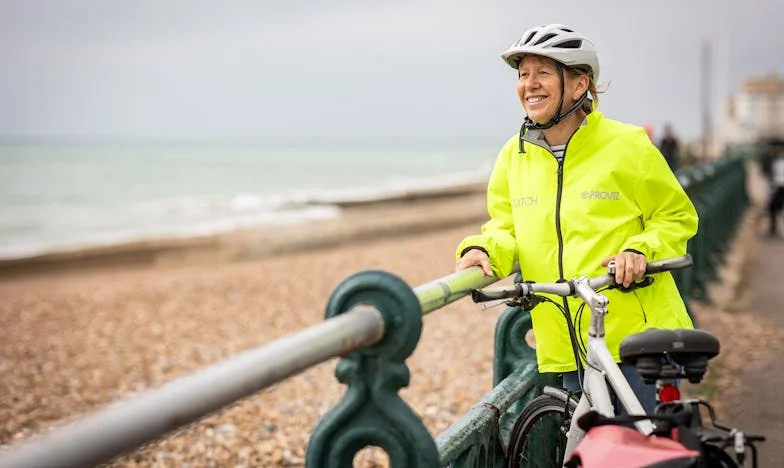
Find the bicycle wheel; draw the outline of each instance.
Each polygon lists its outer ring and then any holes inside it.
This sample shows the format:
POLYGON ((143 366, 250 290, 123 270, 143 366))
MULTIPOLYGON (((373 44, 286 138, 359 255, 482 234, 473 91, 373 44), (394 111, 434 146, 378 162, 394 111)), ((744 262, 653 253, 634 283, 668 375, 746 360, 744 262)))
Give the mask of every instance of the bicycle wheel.
POLYGON ((569 423, 575 407, 571 403, 567 414, 562 400, 553 396, 545 394, 535 398, 525 407, 516 421, 510 435, 510 440, 507 452, 507 466, 511 468, 523 467, 528 468, 536 467, 559 468, 563 467, 563 459, 566 446, 566 435, 569 429, 569 423))

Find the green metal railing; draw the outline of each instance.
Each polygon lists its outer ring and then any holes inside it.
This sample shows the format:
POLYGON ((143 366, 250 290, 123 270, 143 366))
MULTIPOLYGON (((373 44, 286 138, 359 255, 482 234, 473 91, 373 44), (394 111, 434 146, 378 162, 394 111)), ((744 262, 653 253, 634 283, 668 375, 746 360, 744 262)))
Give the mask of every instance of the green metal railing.
MULTIPOLYGON (((409 383, 410 372, 405 362, 418 344, 424 316, 498 280, 484 276, 477 266, 412 289, 392 273, 374 270, 359 272, 347 278, 334 290, 328 302, 324 322, 171 383, 162 388, 88 416, 27 443, 10 447, 0 458, 0 468, 91 466, 102 462, 161 437, 241 399, 329 359, 337 357, 336 378, 347 386, 344 397, 316 424, 306 450, 306 465, 310 468, 351 466, 355 455, 366 446, 377 446, 385 450, 393 467, 505 467, 509 431, 524 405, 547 385, 557 383, 557 376, 537 373, 535 351, 526 344, 525 336, 531 329, 530 313, 508 306, 496 324, 492 389, 468 412, 438 436, 432 437, 420 418, 397 393, 409 383)), ((696 206, 700 219, 699 232, 687 246, 695 265, 676 274, 676 283, 687 302, 694 300, 708 300, 707 283, 718 279, 718 269, 748 204, 743 159, 729 158, 680 171, 677 175, 696 206)))
POLYGON ((746 183, 746 170, 743 157, 720 159, 710 163, 691 167, 677 173, 679 180, 694 204, 699 216, 699 226, 697 234, 689 242, 688 249, 695 261, 692 268, 675 272, 675 279, 685 300, 710 301, 707 288, 710 282, 721 280, 718 273, 733 237, 749 204, 746 183))

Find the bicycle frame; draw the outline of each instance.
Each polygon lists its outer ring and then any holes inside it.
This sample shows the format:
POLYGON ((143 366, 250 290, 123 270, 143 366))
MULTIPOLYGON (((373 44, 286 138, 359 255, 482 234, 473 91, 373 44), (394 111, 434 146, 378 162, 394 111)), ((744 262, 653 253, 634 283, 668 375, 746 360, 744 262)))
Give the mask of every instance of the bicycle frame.
MULTIPOLYGON (((630 415, 642 415, 646 412, 606 346, 604 320, 608 310, 609 298, 596 290, 614 283, 615 271, 614 262, 609 262, 607 274, 592 278, 579 277, 567 282, 551 283, 516 283, 511 286, 490 287, 472 291, 472 299, 476 302, 514 298, 520 299, 533 297, 538 293, 554 294, 562 297, 573 296, 580 297, 590 310, 590 320, 585 372, 583 380, 583 391, 570 422, 564 460, 568 459, 585 434, 577 424, 577 420, 589 411, 594 410, 606 417, 614 417, 615 413, 611 400, 609 388, 613 389, 620 403, 630 415)), ((683 256, 649 262, 646 268, 646 275, 664 272, 687 267, 692 264, 692 257, 688 254, 683 256)), ((647 435, 654 431, 653 423, 648 418, 635 422, 638 431, 647 435)))
MULTIPOLYGON (((605 285, 598 282, 592 286, 590 281, 584 276, 572 281, 576 293, 590 309, 589 333, 582 395, 570 422, 564 459, 568 459, 585 434, 577 425, 577 419, 592 409, 607 417, 615 417, 615 411, 611 401, 608 385, 614 390, 621 404, 629 414, 645 414, 644 409, 606 346, 604 324, 604 320, 609 302, 608 298, 594 289, 605 285)), ((645 434, 653 432, 653 424, 647 419, 635 423, 639 431, 645 434)), ((606 285, 613 280, 608 273, 606 285)))

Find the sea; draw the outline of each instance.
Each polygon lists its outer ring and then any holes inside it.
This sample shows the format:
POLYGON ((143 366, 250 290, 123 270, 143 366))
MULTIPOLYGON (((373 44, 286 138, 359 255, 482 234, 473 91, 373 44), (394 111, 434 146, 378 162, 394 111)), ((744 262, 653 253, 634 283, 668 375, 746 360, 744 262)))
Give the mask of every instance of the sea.
POLYGON ((0 141, 0 259, 18 259, 45 254, 152 239, 201 236, 254 226, 304 223, 341 216, 341 203, 386 200, 417 191, 440 189, 486 181, 499 148, 496 144, 472 144, 440 143, 271 145, 262 143, 170 141, 0 141))

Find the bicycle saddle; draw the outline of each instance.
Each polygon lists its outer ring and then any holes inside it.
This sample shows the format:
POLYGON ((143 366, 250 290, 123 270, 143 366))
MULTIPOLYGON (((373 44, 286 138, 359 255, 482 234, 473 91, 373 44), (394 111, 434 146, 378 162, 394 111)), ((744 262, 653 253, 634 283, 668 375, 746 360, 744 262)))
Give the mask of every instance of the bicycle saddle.
POLYGON ((717 338, 707 331, 690 329, 650 329, 628 336, 621 342, 619 351, 622 361, 636 366, 638 371, 646 381, 653 381, 664 377, 663 371, 666 367, 666 357, 670 358, 682 367, 682 374, 695 384, 701 381, 707 369, 707 361, 717 355, 720 350, 720 344, 717 338))

